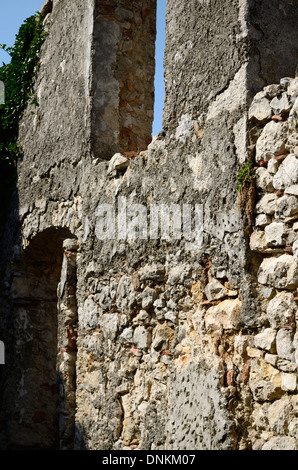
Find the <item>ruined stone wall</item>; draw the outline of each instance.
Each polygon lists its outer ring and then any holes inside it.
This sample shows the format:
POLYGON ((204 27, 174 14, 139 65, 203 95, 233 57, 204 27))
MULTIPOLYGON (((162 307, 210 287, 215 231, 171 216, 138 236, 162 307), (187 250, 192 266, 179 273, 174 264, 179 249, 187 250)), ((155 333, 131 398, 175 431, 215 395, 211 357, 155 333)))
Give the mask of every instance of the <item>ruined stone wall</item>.
MULTIPOLYGON (((168 1, 165 64, 166 93, 163 131, 133 159, 131 142, 119 139, 127 110, 131 112, 132 130, 144 143, 148 120, 141 135, 133 120, 145 115, 150 119, 152 63, 154 3, 127 2, 69 3, 59 0, 46 20, 49 35, 44 45, 36 88, 40 101, 38 126, 28 108, 20 127, 20 141, 24 155, 18 166, 18 200, 11 219, 18 229, 17 236, 7 238, 11 255, 9 264, 2 268, 6 296, 1 315, 8 325, 5 339, 12 338, 8 353, 7 376, 2 385, 1 415, 2 447, 52 447, 84 449, 207 449, 298 448, 294 422, 297 374, 295 361, 297 308, 296 214, 297 197, 292 186, 297 185, 295 143, 297 133, 296 94, 297 79, 279 81, 286 75, 294 77, 297 58, 297 2, 273 1, 264 8, 259 2, 206 0, 168 1), (59 287, 55 300, 58 304, 52 327, 57 330, 58 359, 51 353, 58 377, 56 424, 47 430, 47 416, 27 413, 33 406, 30 396, 40 396, 46 382, 20 380, 20 374, 28 378, 27 363, 14 370, 12 364, 18 363, 18 351, 44 347, 37 339, 43 331, 26 310, 20 313, 11 291, 22 266, 22 289, 31 270, 26 253, 34 252, 40 234, 44 237, 43 256, 38 249, 32 260, 39 256, 45 262, 40 282, 46 292, 48 275, 59 287), (245 194, 237 192, 237 173, 252 158, 257 169, 257 192, 252 185, 245 194), (130 65, 133 37, 148 41, 147 79, 137 92, 139 72, 143 77, 146 60, 137 47, 133 71, 130 65), (171 227, 177 230, 177 220, 185 220, 181 233, 166 232, 167 208, 175 211, 171 227), (158 205, 162 216, 158 235, 150 233, 153 207, 158 205), (197 214, 196 238, 185 221, 188 209, 193 217, 197 214), (272 20, 283 27, 279 42, 272 39, 272 20), (265 72, 268 40, 276 62, 265 72), (111 89, 97 77, 105 71, 110 78, 111 89), (81 31, 80 47, 74 53, 72 40, 81 31), (127 93, 140 93, 134 109, 127 93), (57 262, 46 253, 53 240, 57 262), (68 80, 75 92, 62 99, 68 80), (251 19, 258 11, 262 34, 251 19), (270 86, 251 103, 253 93, 261 91, 264 85, 270 86), (122 99, 133 107, 122 110, 122 99), (282 413, 284 403, 289 411, 284 419, 282 413), (38 420, 39 440, 33 430, 38 420), (279 54, 282 42, 288 54, 279 54), (60 37, 61 24, 68 32, 60 37), (103 49, 116 46, 110 55, 103 49), (288 165, 293 176, 287 181, 288 165), (45 139, 48 124, 51 138, 45 139), (50 275, 53 268, 62 275, 50 275), (273 71, 276 85, 270 83, 273 71)), ((36 304, 44 298, 32 292, 36 304)), ((42 368, 43 355, 37 365, 42 368)))
POLYGON ((253 449, 282 449, 293 450, 297 449, 297 314, 298 287, 297 252, 298 183, 297 112, 298 79, 284 78, 280 83, 266 87, 256 95, 249 112, 251 143, 254 148, 257 166, 256 173, 257 201, 256 200, 254 230, 250 239, 250 248, 255 254, 257 282, 257 290, 261 307, 261 315, 258 321, 258 329, 252 338, 247 337, 247 353, 250 365, 249 385, 252 395, 253 403, 249 433, 254 444, 253 449))
POLYGON ((92 80, 92 148, 96 156, 108 160, 117 152, 139 152, 146 149, 151 140, 154 101, 155 49, 155 41, 147 38, 154 38, 156 33, 156 0, 110 1, 99 1, 95 1, 95 11, 92 80))

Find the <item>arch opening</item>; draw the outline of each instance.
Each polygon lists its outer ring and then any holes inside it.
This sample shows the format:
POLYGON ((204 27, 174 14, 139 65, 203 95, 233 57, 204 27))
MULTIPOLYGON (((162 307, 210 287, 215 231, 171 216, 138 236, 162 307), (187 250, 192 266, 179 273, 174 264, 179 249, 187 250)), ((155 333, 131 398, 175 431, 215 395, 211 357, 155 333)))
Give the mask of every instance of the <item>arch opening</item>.
POLYGON ((12 284, 13 320, 14 336, 16 340, 14 346, 13 370, 9 371, 11 395, 5 406, 9 409, 8 438, 8 447, 15 449, 69 449, 73 447, 74 434, 76 378, 75 374, 76 362, 76 338, 77 316, 76 291, 76 258, 78 247, 77 239, 66 229, 48 229, 35 237, 14 267, 12 284))

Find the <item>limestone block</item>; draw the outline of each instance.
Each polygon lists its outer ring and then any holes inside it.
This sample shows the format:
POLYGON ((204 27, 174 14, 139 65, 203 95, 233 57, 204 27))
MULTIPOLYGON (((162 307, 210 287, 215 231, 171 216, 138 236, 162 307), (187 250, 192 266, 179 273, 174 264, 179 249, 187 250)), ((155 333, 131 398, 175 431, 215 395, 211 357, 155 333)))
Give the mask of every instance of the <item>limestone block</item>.
POLYGON ((273 437, 271 438, 263 445, 262 450, 297 450, 297 448, 296 439, 292 437, 283 436, 279 436, 277 437, 273 437))
POLYGON ((297 374, 293 374, 283 373, 282 376, 282 390, 283 390, 287 392, 292 392, 296 391, 297 387, 297 374))
POLYGON ((276 339, 276 348, 278 356, 282 358, 293 362, 294 360, 295 349, 293 343, 294 335, 292 331, 287 329, 281 329, 277 332, 276 339))
POLYGON ((260 214, 256 216, 255 221, 255 226, 260 228, 264 228, 267 225, 271 223, 271 218, 266 214, 260 214))
POLYGON ((249 119, 254 119, 260 122, 268 121, 271 118, 272 112, 269 101, 265 96, 264 92, 262 91, 258 93, 257 93, 254 98, 249 110, 249 119))
POLYGON ((251 368, 249 380, 249 385, 254 399, 261 402, 266 401, 271 401, 280 398, 284 392, 281 387, 282 379, 282 375, 280 371, 279 371, 270 364, 260 358, 256 358, 251 360, 251 368))
POLYGON ((269 171, 265 168, 261 167, 256 170, 256 186, 262 190, 264 192, 272 192, 274 191, 273 182, 273 178, 269 171))
POLYGON ((261 350, 256 348, 253 348, 249 346, 246 349, 247 355, 251 358, 261 358, 263 355, 261 350))
POLYGON ((287 91, 287 93, 291 102, 294 103, 298 95, 298 78, 296 78, 290 81, 287 91))
POLYGON ((268 420, 269 426, 271 431, 275 432, 277 434, 283 435, 287 433, 288 423, 290 422, 291 418, 292 405, 291 400, 288 396, 284 396, 279 400, 277 400, 269 406, 267 414, 268 416, 268 420))
POLYGON ((143 322, 150 323, 151 317, 146 310, 140 310, 139 314, 138 315, 138 320, 143 322))
POLYGON ((260 137, 257 142, 256 147, 256 161, 269 161, 269 159, 275 156, 280 155, 285 151, 286 136, 287 130, 287 122, 280 122, 270 121, 264 128, 260 137))
POLYGON ((294 438, 298 439, 298 418, 294 418, 290 424, 289 422, 289 426, 288 428, 290 436, 294 437, 294 438))
POLYGON ((161 309, 165 307, 166 305, 166 301, 162 298, 158 298, 158 299, 154 301, 153 306, 157 309, 161 309))
POLYGON ((98 325, 98 307, 92 298, 93 297, 88 297, 85 301, 82 307, 79 307, 78 312, 79 322, 81 327, 87 329, 93 329, 97 327, 98 325))
POLYGON ((221 302, 217 305, 212 307, 207 310, 205 318, 205 326, 208 331, 214 331, 222 329, 226 330, 235 329, 239 328, 239 321, 241 310, 241 301, 238 299, 228 299, 221 302))
MULTIPOLYGON (((289 231, 287 237, 287 244, 288 246, 292 246, 294 243, 298 238, 298 233, 297 235, 296 231, 289 229, 289 231)), ((293 254, 292 252, 291 254, 293 254)))
POLYGON ((178 314, 178 312, 172 311, 167 311, 165 314, 165 319, 173 323, 174 324, 178 323, 177 322, 178 314))
POLYGON ((273 112, 273 114, 281 115, 289 112, 291 108, 292 104, 292 103, 289 102, 288 97, 286 92, 283 93, 278 95, 279 96, 274 97, 270 103, 270 106, 273 112))
POLYGON ((271 286, 280 289, 293 289, 297 287, 298 283, 298 265, 293 256, 288 254, 284 254, 279 257, 275 258, 267 258, 263 260, 259 269, 258 274, 258 279, 259 283, 271 286))
POLYGON ((264 331, 258 334, 254 337, 254 345, 258 348, 263 349, 271 353, 275 353, 275 344, 276 332, 274 329, 270 328, 266 328, 264 331))
POLYGON ((146 287, 142 293, 138 296, 138 301, 141 302, 142 309, 147 310, 152 306, 157 297, 157 294, 155 290, 149 287, 146 287))
POLYGON ((114 340, 116 338, 118 331, 118 325, 119 327, 118 320, 118 314, 105 314, 99 317, 99 325, 103 333, 105 338, 108 339, 114 340))
POLYGON ((267 169, 270 174, 273 175, 278 171, 279 163, 275 158, 271 158, 268 162, 267 169))
POLYGON ((110 286, 106 285, 98 284, 100 285, 96 288, 101 291, 100 292, 94 296, 94 300, 97 302, 102 309, 107 311, 109 310, 111 306, 112 300, 110 296, 110 286))
POLYGON ((124 313, 131 311, 134 305, 136 300, 136 296, 132 279, 128 276, 122 276, 119 282, 116 293, 116 304, 120 311, 124 313))
POLYGON ((133 341, 133 329, 130 327, 126 328, 125 328, 119 337, 130 343, 134 342, 133 341))
POLYGON ((114 177, 117 176, 118 172, 125 170, 129 165, 130 161, 123 155, 120 153, 116 153, 112 158, 109 163, 107 173, 110 177, 114 177))
POLYGON ((280 246, 285 244, 285 240, 287 233, 287 229, 284 223, 280 222, 272 222, 272 223, 266 226, 265 229, 265 241, 268 246, 280 246))
POLYGON ((268 215, 273 215, 275 212, 277 200, 277 196, 274 194, 265 194, 265 195, 261 197, 259 201, 257 202, 256 207, 255 209, 256 213, 262 213, 268 215))
POLYGON ((288 144, 290 150, 293 151, 298 145, 298 135, 297 131, 298 129, 298 96, 296 99, 289 115, 288 122, 289 129, 288 144))
POLYGON ((139 272, 140 280, 143 281, 148 280, 159 281, 163 281, 165 277, 165 270, 164 266, 160 263, 155 263, 157 264, 147 264, 141 268, 139 272))
POLYGON ((279 84, 271 84, 263 88, 263 90, 265 95, 268 99, 272 99, 278 95, 283 91, 283 87, 279 84))
POLYGON ((168 283, 171 285, 179 284, 184 283, 185 280, 190 278, 191 274, 191 269, 190 265, 186 264, 182 264, 177 266, 170 269, 168 275, 168 283))
POLYGON ((297 184, 290 186, 285 189, 285 194, 289 194, 291 195, 298 196, 298 184, 297 184))
POLYGON ((152 338, 151 331, 150 331, 143 326, 138 326, 135 330, 134 332, 133 341, 137 348, 147 348, 150 346, 152 338))
POLYGON ((205 291, 206 296, 209 301, 213 300, 217 300, 222 298, 227 294, 227 290, 224 285, 215 279, 211 278, 204 291, 205 291))
POLYGON ((264 357, 265 361, 272 365, 274 367, 278 366, 277 365, 278 360, 278 356, 276 354, 272 354, 266 353, 264 357))
POLYGON ((268 319, 272 328, 282 328, 290 325, 291 321, 294 319, 297 308, 296 304, 294 300, 294 295, 289 292, 279 292, 274 298, 270 300, 267 309, 267 313, 268 319))
POLYGON ((298 199, 296 196, 292 195, 285 195, 280 198, 277 201, 275 215, 276 218, 284 218, 292 216, 298 213, 298 199))
POLYGON ((153 349, 158 350, 165 350, 169 349, 170 344, 172 339, 173 339, 174 333, 172 329, 165 323, 166 324, 160 325, 158 326, 154 332, 152 345, 153 349))
POLYGON ((298 263, 298 240, 297 240, 293 243, 292 250, 293 248, 293 253, 295 261, 298 263))
POLYGON ((265 250, 267 247, 265 236, 265 232, 263 231, 255 231, 257 232, 253 232, 250 238, 250 249, 253 251, 261 252, 265 250))
POLYGON ((273 185, 276 190, 284 189, 297 183, 298 181, 298 156, 292 153, 291 152, 284 160, 280 166, 277 172, 273 178, 273 185))

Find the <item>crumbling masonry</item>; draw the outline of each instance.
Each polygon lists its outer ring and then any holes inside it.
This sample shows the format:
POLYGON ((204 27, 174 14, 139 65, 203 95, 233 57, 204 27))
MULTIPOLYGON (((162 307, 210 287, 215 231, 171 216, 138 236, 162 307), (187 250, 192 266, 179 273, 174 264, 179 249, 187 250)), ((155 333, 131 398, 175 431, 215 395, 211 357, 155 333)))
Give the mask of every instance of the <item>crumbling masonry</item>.
POLYGON ((8 223, 1 245, 1 340, 5 343, 6 363, 1 379, 0 443, 2 449, 173 449, 179 450, 298 449, 298 314, 297 310, 298 266, 298 79, 294 77, 298 56, 298 2, 286 0, 167 0, 165 67, 166 90, 162 132, 150 142, 153 113, 156 0, 56 0, 45 2, 42 10, 47 36, 41 52, 41 64, 35 86, 39 104, 37 109, 28 108, 20 122, 19 141, 22 151, 8 223), (136 237, 125 237, 125 220, 116 236, 111 228, 125 204, 139 210, 154 206, 203 208, 203 229, 201 242, 193 245, 185 235, 149 237, 135 225, 136 237), (237 191, 237 176, 252 160, 256 178, 237 191), (104 237, 102 208, 117 208, 116 216, 108 218, 108 237, 104 237))

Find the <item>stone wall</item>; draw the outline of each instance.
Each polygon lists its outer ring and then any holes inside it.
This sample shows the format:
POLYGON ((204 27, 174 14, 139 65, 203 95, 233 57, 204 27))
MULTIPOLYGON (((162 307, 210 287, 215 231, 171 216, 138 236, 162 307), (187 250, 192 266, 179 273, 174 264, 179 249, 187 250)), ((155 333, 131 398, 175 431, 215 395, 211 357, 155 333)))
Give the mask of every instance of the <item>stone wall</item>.
POLYGON ((86 3, 58 1, 45 19, 48 34, 41 56, 41 70, 35 86, 40 102, 36 118, 28 109, 19 127, 23 156, 18 165, 18 183, 5 244, 11 259, 0 266, 3 285, 1 319, 7 351, 6 378, 2 381, 1 418, 1 444, 2 448, 151 449, 207 449, 298 448, 295 424, 296 376, 295 348, 297 269, 296 224, 297 142, 296 79, 282 79, 286 72, 294 78, 297 50, 298 3, 275 0, 265 7, 258 2, 205 0, 182 2, 168 0, 165 63, 166 93, 163 130, 143 151, 152 109, 152 59, 155 6, 154 2, 90 2, 86 3), (46 298, 48 282, 60 288, 52 296, 51 324, 45 328, 57 333, 56 351, 45 356, 44 331, 25 305, 21 314, 15 299, 28 287, 36 306, 46 298), (34 414, 34 398, 43 394, 46 381, 30 380, 46 359, 58 372, 53 401, 58 403, 51 430, 47 428, 48 416, 34 414), (237 174, 251 158, 257 168, 257 186, 249 185, 245 192, 237 192, 237 174), (42 352, 37 361, 20 362, 20 354, 37 348, 42 352), (280 41, 272 40, 272 22, 278 23, 280 11, 283 15, 280 41), (276 60, 267 70, 266 49, 269 40, 276 60), (134 39, 149 42, 146 51, 135 50, 134 39), (158 234, 151 228, 158 208, 161 216, 158 234), (108 84, 99 79, 104 70, 110 79, 108 84), (130 111, 132 129, 123 124, 130 111), (133 104, 129 102, 130 93, 140 95, 133 104), (286 56, 278 54, 281 47, 288 47, 286 56), (259 27, 251 20, 259 12, 259 27), (73 93, 64 95, 69 82, 73 93), (283 418, 283 404, 290 412, 283 418), (270 85, 272 75, 278 85, 270 85), (78 50, 71 39, 79 41, 78 50), (41 289, 34 291, 35 282, 41 289))
POLYGON ((255 97, 249 112, 251 127, 251 143, 255 150, 255 159, 258 166, 256 170, 256 183, 258 194, 255 210, 255 225, 250 241, 250 247, 255 254, 258 265, 257 277, 262 313, 260 320, 260 326, 247 350, 251 369, 249 383, 254 402, 253 406, 251 435, 254 442, 253 448, 270 450, 278 448, 292 450, 297 448, 297 332, 297 293, 298 281, 297 258, 298 182, 297 111, 298 79, 284 78, 280 83, 266 87, 255 97))
POLYGON ((95 12, 92 78, 91 90, 92 100, 92 149, 96 156, 108 160, 117 152, 139 152, 146 149, 151 140, 154 99, 155 51, 156 21, 156 0, 110 1, 97 0, 95 4, 95 12))

